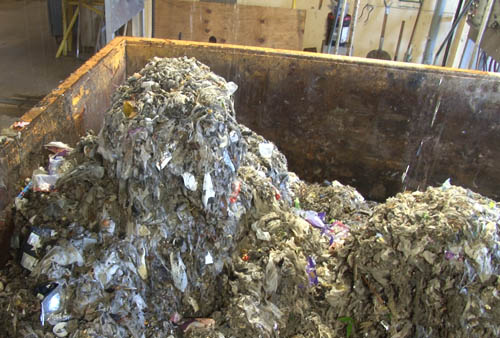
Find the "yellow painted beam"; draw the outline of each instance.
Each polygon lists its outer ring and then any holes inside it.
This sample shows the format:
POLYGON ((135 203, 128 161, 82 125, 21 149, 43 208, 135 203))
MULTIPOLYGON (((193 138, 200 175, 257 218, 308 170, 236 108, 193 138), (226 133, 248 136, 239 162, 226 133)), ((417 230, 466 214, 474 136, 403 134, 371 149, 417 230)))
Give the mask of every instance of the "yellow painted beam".
POLYGON ((68 27, 64 34, 63 39, 58 49, 56 54, 56 58, 59 58, 64 48, 64 44, 67 40, 69 35, 71 32, 74 25, 79 14, 79 8, 77 7, 72 18, 68 27))
MULTIPOLYGON (((82 2, 82 6, 92 11, 101 16, 104 16, 104 12, 92 6, 104 6, 104 2, 92 1, 88 3, 86 2, 82 2)), ((68 1, 68 4, 73 5, 79 5, 79 2, 77 1, 68 1)))
POLYGON ((85 3, 82 3, 83 6, 90 10, 94 12, 98 15, 103 17, 104 16, 104 12, 92 6, 85 3))

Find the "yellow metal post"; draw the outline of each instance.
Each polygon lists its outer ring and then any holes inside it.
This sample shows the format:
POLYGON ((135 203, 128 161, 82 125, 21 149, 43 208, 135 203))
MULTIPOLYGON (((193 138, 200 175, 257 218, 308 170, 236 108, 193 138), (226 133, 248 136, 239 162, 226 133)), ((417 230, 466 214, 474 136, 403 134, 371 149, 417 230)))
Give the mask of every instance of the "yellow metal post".
POLYGON ((83 7, 84 7, 94 12, 100 16, 104 16, 104 12, 94 7, 93 6, 86 3, 82 3, 83 7))
POLYGON ((56 58, 59 58, 63 50, 64 46, 64 44, 67 40, 69 35, 72 31, 72 29, 75 23, 79 13, 79 8, 77 7, 75 11, 67 29, 64 34, 63 39, 58 49, 56 54, 56 58))

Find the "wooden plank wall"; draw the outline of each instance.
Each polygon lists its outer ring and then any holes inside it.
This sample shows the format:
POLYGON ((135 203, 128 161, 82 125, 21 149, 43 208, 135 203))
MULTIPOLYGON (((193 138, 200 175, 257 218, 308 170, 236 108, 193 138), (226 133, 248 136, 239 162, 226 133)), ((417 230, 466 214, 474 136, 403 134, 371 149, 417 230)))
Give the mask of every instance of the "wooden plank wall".
POLYGON ((155 0, 154 11, 154 37, 160 38, 179 39, 180 34, 182 40, 208 42, 210 37, 215 37, 218 43, 225 43, 254 46, 298 50, 302 50, 306 11, 293 9, 255 6, 234 5, 219 3, 191 2, 167 0, 155 0))

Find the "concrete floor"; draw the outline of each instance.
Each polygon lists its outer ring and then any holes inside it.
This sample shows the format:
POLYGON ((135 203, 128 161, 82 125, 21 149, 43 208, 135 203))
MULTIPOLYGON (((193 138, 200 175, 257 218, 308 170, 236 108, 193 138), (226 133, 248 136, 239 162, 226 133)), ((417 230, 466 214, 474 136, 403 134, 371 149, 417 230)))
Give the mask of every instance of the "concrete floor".
MULTIPOLYGON (((62 57, 56 60, 55 55, 58 47, 50 32, 47 4, 47 0, 0 0, 0 98, 6 98, 14 96, 45 96, 72 72, 84 62, 71 56, 62 57)), ((30 106, 19 107, 0 103, 0 131, 16 121, 30 106)))

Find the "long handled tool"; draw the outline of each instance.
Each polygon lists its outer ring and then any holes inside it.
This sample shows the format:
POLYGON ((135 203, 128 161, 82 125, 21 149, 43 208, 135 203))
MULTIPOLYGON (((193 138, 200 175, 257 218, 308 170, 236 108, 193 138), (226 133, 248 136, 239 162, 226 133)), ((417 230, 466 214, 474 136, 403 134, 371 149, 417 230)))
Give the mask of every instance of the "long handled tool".
POLYGON ((404 56, 404 61, 406 62, 410 62, 412 58, 412 52, 413 48, 412 44, 415 33, 421 14, 424 2, 424 0, 421 0, 418 12, 412 31, 408 44, 408 46, 404 56))
POLYGON ((384 0, 385 11, 384 16, 381 35, 380 39, 379 48, 375 50, 370 51, 367 56, 367 58, 381 59, 386 60, 391 60, 391 56, 388 52, 383 50, 384 37, 385 33, 388 16, 389 15, 390 3, 387 2, 387 0, 384 0))
POLYGON ((404 19, 401 24, 401 27, 399 35, 396 49, 394 57, 394 61, 397 61, 398 56, 401 42, 404 30, 405 23, 404 19))

